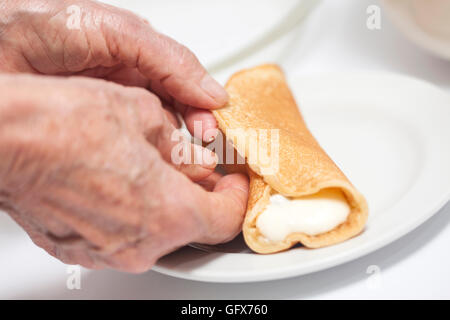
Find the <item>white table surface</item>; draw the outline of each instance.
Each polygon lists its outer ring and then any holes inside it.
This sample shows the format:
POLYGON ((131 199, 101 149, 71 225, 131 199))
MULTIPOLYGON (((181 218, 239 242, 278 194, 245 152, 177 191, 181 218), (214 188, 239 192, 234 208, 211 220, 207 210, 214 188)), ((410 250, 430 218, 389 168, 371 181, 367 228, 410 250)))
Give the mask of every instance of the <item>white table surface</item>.
MULTIPOLYGON (((141 275, 132 275, 111 271, 82 271, 81 290, 70 290, 66 289, 67 267, 33 245, 26 235, 4 214, 0 212, 0 299, 30 298, 51 299, 72 299, 85 298, 92 299, 264 299, 341 299, 450 298, 450 202, 436 215, 408 235, 377 251, 359 259, 331 269, 291 279, 249 284, 212 284, 176 279, 152 271, 141 275), (366 271, 373 264, 381 269, 376 286, 371 285, 373 279, 366 271)), ((381 30, 370 31, 366 27, 366 8, 372 4, 380 5, 377 0, 348 0, 342 1, 324 0, 303 27, 293 31, 288 44, 282 55, 276 58, 288 74, 300 75, 318 72, 341 71, 360 71, 381 70, 411 75, 432 82, 450 92, 450 63, 434 57, 410 43, 390 22, 383 11, 381 30)))

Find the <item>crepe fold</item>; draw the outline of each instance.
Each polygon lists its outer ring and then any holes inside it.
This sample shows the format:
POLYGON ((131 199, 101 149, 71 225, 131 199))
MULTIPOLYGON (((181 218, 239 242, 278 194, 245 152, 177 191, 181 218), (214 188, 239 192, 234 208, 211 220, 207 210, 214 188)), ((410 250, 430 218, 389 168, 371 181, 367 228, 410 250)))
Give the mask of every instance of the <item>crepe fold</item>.
MULTIPOLYGON (((225 87, 230 97, 229 103, 223 108, 213 111, 221 130, 237 151, 246 160, 245 169, 250 178, 250 192, 243 230, 244 237, 248 246, 257 253, 273 253, 285 250, 298 243, 310 248, 317 248, 336 244, 357 235, 363 230, 368 214, 368 208, 366 200, 319 145, 308 129, 298 108, 282 71, 275 65, 264 65, 241 71, 232 76, 225 87), (270 202, 269 197, 277 193, 287 197, 298 198, 316 193, 326 188, 337 188, 342 191, 350 207, 350 211, 346 221, 330 231, 312 236, 304 233, 291 233, 283 241, 271 242, 262 235, 256 225, 257 218, 270 202), (272 159, 277 158, 277 170, 267 170, 267 159, 261 159, 256 155, 257 149, 249 147, 249 140, 254 139, 254 135, 250 134, 256 129, 269 130, 275 129, 278 135, 279 148, 274 152, 266 138, 258 147, 272 159), (231 138, 229 131, 234 132, 231 138)), ((232 166, 233 171, 239 171, 238 166, 232 166)))

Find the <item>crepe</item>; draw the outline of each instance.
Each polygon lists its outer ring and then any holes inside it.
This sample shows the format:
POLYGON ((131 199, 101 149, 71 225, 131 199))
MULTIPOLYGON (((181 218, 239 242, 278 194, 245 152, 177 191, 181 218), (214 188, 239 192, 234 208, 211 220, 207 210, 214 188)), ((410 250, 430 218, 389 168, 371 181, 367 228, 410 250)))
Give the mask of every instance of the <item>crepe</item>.
MULTIPOLYGON (((246 215, 243 227, 243 235, 248 246, 257 253, 274 253, 288 249, 298 243, 310 248, 318 248, 339 243, 361 233, 368 217, 368 208, 366 200, 319 145, 308 129, 292 95, 282 71, 275 65, 262 65, 257 67, 241 71, 232 76, 225 87, 230 97, 229 103, 223 108, 213 111, 221 130, 237 151, 246 161, 245 169, 250 179, 250 191, 246 215), (315 235, 296 232, 290 234, 282 241, 268 241, 256 226, 257 217, 266 209, 271 194, 278 193, 286 197, 297 198, 316 193, 325 188, 338 188, 343 192, 350 208, 347 220, 330 231, 315 235), (275 155, 267 139, 258 146, 272 158, 278 157, 278 167, 276 171, 265 170, 268 164, 257 157, 255 148, 249 147, 249 140, 254 139, 249 132, 255 129, 277 130, 279 147, 275 155), (232 138, 228 133, 231 128, 233 132, 232 138)), ((240 171, 239 166, 231 166, 232 171, 240 171)))

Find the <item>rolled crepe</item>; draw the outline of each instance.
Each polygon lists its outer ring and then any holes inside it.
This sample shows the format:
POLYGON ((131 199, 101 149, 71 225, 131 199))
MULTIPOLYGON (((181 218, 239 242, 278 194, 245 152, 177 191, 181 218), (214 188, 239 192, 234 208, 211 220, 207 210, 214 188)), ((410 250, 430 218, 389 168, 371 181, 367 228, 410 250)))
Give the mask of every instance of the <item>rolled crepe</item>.
MULTIPOLYGON (((225 86, 230 98, 229 103, 224 107, 213 112, 223 133, 246 162, 244 167, 250 177, 250 191, 246 215, 243 227, 243 235, 248 246, 257 253, 274 253, 288 249, 298 243, 310 248, 317 248, 336 244, 357 235, 363 230, 368 214, 367 202, 320 146, 307 128, 280 68, 275 65, 264 65, 239 72, 233 75, 225 86), (308 234, 304 232, 292 232, 283 239, 275 241, 268 239, 257 226, 258 217, 268 208, 272 194, 278 194, 292 200, 318 194, 326 189, 341 192, 348 205, 349 211, 344 221, 331 230, 317 234, 308 234), (255 155, 257 149, 249 147, 249 141, 255 137, 251 133, 256 129, 277 130, 279 147, 275 154, 270 146, 269 137, 258 145, 272 159, 277 158, 277 170, 267 170, 267 161, 255 155), (234 135, 229 136, 230 130, 234 135)), ((231 166, 234 172, 242 170, 242 166, 231 166)), ((259 142, 263 138, 257 138, 259 142)))

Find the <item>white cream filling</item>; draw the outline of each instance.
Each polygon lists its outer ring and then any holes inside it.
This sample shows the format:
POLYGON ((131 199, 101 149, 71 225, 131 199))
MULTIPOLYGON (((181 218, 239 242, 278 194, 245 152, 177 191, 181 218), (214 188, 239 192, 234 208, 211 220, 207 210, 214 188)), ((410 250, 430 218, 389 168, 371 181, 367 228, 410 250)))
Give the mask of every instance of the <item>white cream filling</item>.
POLYGON ((315 194, 292 199, 287 198, 279 194, 275 194, 270 197, 270 202, 266 208, 257 219, 256 226, 262 234, 267 240, 275 242, 284 240, 289 235, 297 232, 309 235, 315 235, 330 231, 345 222, 351 210, 349 205, 342 191, 338 189, 324 189, 315 194))

